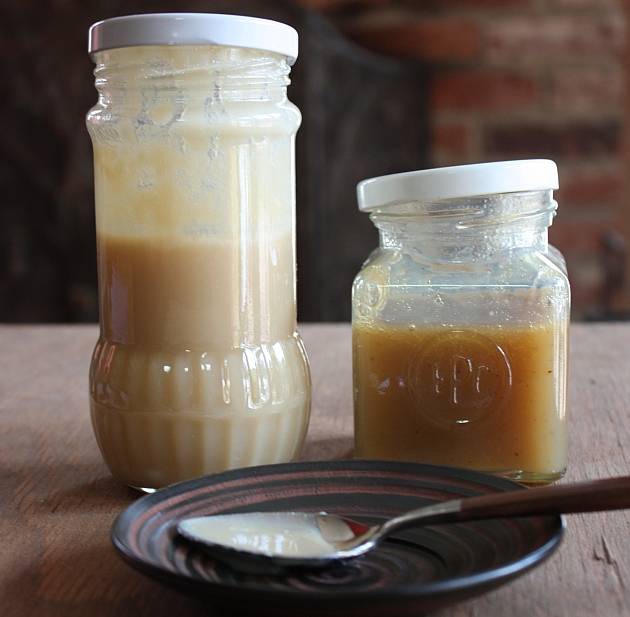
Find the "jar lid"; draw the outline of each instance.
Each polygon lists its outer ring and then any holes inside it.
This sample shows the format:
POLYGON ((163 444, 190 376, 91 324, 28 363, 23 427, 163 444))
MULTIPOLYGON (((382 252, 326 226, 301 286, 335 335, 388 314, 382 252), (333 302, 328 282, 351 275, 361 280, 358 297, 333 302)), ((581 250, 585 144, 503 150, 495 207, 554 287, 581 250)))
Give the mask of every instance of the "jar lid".
POLYGON ((557 166, 553 160, 533 159, 465 165, 414 171, 371 178, 361 181, 357 186, 359 210, 368 211, 392 204, 419 201, 431 202, 449 199, 504 193, 555 189, 559 188, 557 166))
POLYGON ((218 45, 258 49, 274 52, 286 56, 290 64, 294 63, 298 54, 298 32, 287 24, 266 19, 236 15, 204 13, 159 13, 123 16, 104 20, 93 24, 89 29, 88 50, 90 54, 109 49, 134 46, 151 45, 218 45))

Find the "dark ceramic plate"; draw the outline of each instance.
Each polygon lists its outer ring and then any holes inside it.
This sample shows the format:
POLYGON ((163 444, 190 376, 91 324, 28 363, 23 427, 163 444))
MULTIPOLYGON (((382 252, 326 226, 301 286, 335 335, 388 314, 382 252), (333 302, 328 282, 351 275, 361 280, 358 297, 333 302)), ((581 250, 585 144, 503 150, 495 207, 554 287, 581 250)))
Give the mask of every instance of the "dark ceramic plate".
POLYGON ((292 570, 282 574, 253 575, 234 570, 176 535, 175 522, 184 517, 235 512, 295 510, 336 512, 372 524, 408 510, 439 501, 522 488, 511 481, 461 469, 406 463, 357 460, 274 465, 236 470, 173 485, 137 500, 118 517, 112 531, 113 544, 126 561, 139 570, 185 591, 200 594, 206 604, 235 614, 278 615, 340 615, 415 615, 485 592, 528 570, 549 556, 559 546, 564 529, 561 517, 551 516, 494 520, 439 526, 402 532, 368 554, 326 570, 292 570))

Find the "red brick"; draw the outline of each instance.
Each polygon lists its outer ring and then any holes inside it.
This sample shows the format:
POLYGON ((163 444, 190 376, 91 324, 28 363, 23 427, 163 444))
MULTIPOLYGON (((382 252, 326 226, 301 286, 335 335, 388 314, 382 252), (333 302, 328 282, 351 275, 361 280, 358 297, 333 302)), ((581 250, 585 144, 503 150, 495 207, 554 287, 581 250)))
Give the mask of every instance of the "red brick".
POLYGON ((623 108, 624 100, 625 75, 621 63, 610 62, 603 66, 583 66, 559 67, 552 75, 550 79, 550 100, 552 109, 562 112, 568 111, 575 112, 600 112, 604 109, 611 110, 619 110, 623 108))
POLYGON ((385 5, 391 0, 292 0, 297 4, 316 11, 333 13, 334 12, 345 10, 349 8, 356 9, 370 9, 371 7, 385 5))
POLYGON ((420 2, 417 0, 403 0, 402 3, 416 8, 420 5, 424 9, 428 8, 435 9, 446 9, 451 10, 455 8, 465 9, 470 11, 490 9, 496 9, 517 8, 524 10, 538 6, 538 0, 423 0, 420 2))
POLYGON ((394 22, 386 23, 369 23, 363 26, 358 26, 346 31, 349 36, 359 43, 375 51, 401 57, 415 58, 436 61, 460 61, 474 59, 480 52, 480 33, 477 25, 473 20, 461 19, 430 18, 406 20, 402 17, 394 22))
POLYGON ((619 0, 546 0, 546 9, 549 10, 565 9, 569 11, 586 10, 591 10, 600 13, 603 11, 617 11, 621 9, 619 0))
POLYGON ((576 208, 583 210, 588 207, 595 208, 603 207, 608 208, 615 208, 619 203, 625 187, 625 180, 621 170, 590 168, 592 169, 573 168, 561 165, 559 171, 561 189, 557 192, 556 197, 564 212, 576 208))
POLYGON ((596 120, 590 122, 585 120, 566 124, 535 123, 519 124, 485 128, 483 142, 486 154, 493 157, 524 158, 542 157, 563 160, 588 160, 599 157, 619 156, 622 136, 620 122, 613 120, 602 121, 596 120))
POLYGON ((612 56, 622 54, 626 49, 625 32, 625 22, 619 15, 610 13, 601 17, 589 16, 516 16, 488 21, 486 33, 488 62, 501 65, 528 62, 533 62, 546 65, 552 60, 556 62, 563 60, 575 62, 577 57, 589 59, 596 55, 612 56))
POLYGON ((431 129, 431 157, 434 163, 441 165, 457 164, 469 160, 472 148, 472 137, 471 132, 468 126, 462 123, 438 123, 433 125, 431 129))
POLYGON ((459 70, 439 73, 433 80, 431 87, 431 103, 434 110, 481 110, 522 109, 537 103, 540 93, 537 81, 519 74, 496 71, 474 70, 469 71, 459 70))

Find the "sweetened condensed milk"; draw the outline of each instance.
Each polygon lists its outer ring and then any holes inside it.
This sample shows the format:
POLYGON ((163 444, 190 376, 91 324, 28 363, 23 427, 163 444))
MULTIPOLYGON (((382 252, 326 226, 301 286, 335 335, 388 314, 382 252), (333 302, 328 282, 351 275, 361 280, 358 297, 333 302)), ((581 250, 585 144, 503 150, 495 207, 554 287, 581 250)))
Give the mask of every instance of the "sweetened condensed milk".
POLYGON ((289 65, 284 53, 228 46, 188 44, 168 37, 204 27, 210 37, 214 27, 237 36, 242 28, 280 29, 289 27, 237 17, 199 14, 183 16, 138 16, 103 26, 103 37, 112 28, 139 28, 166 36, 165 44, 123 46, 94 53, 99 100, 87 117, 93 144, 101 332, 90 370, 91 415, 96 437, 106 463, 118 479, 134 487, 151 489, 189 478, 243 466, 290 461, 297 455, 304 439, 310 411, 310 377, 303 345, 296 331, 295 248, 294 136, 300 122, 299 110, 286 99, 289 65))
POLYGON ((162 238, 97 237, 103 337, 95 350, 92 374, 92 416, 98 443, 112 472, 131 486, 160 486, 215 470, 292 460, 297 453, 307 428, 309 401, 308 376, 301 342, 293 335, 295 318, 293 305, 281 302, 274 304, 271 299, 292 296, 292 241, 290 235, 273 239, 273 253, 282 267, 272 267, 270 247, 249 247, 248 254, 256 255, 244 277, 250 284, 238 285, 239 251, 232 245, 203 240, 185 242, 162 238))

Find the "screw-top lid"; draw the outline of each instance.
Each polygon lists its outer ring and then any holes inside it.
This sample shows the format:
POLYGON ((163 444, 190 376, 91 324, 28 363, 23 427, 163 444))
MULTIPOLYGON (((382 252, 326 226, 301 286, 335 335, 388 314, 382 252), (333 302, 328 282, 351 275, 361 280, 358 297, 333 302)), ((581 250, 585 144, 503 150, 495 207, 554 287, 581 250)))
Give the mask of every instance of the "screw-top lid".
POLYGON ((361 181, 357 186, 357 194, 360 211, 367 211, 392 204, 416 201, 432 202, 447 199, 461 198, 501 193, 558 189, 558 174, 556 164, 551 160, 533 159, 455 166, 401 173, 371 178, 361 181))
POLYGON ((88 50, 90 54, 104 50, 123 47, 150 45, 220 45, 265 50, 281 54, 287 57, 289 63, 294 64, 298 54, 298 34, 295 29, 286 24, 266 19, 245 16, 203 13, 163 13, 122 16, 100 21, 92 25, 89 31, 88 50))

